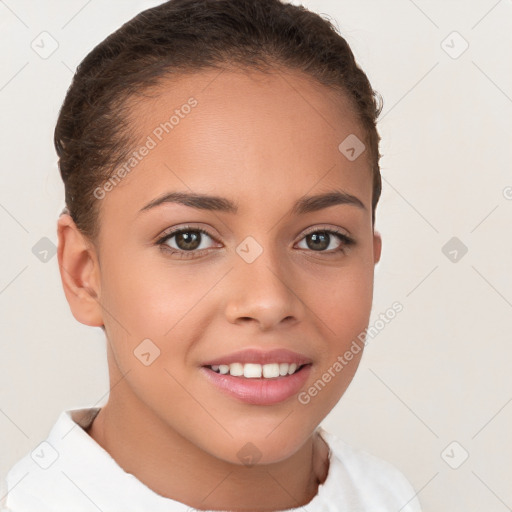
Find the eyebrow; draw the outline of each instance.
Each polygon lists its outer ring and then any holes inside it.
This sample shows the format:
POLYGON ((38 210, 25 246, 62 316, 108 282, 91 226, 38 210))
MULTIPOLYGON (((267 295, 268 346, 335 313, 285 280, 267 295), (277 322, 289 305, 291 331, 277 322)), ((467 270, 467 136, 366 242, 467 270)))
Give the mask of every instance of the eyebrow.
MULTIPOLYGON (((175 203, 202 210, 223 212, 234 214, 238 213, 238 204, 226 198, 195 193, 183 192, 170 192, 153 200, 141 209, 140 212, 147 211, 165 203, 175 203)), ((326 193, 310 196, 305 196, 298 199, 291 209, 291 213, 295 215, 301 215, 321 210, 336 205, 351 205, 361 209, 366 210, 365 206, 360 199, 353 195, 342 191, 332 191, 326 193)))

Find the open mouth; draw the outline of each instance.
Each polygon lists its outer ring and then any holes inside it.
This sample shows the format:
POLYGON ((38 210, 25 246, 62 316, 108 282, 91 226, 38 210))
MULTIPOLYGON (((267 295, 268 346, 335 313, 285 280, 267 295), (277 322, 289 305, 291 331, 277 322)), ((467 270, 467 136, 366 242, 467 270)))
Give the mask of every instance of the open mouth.
POLYGON ((271 362, 262 364, 234 362, 227 364, 217 364, 203 365, 201 369, 208 381, 219 390, 227 395, 247 404, 258 405, 275 405, 291 398, 298 393, 306 383, 311 373, 312 363, 298 361, 293 363, 271 362))
POLYGON ((209 365, 205 367, 218 374, 244 378, 249 379, 274 379, 289 376, 299 372, 306 366, 310 364, 282 363, 269 363, 265 364, 245 363, 245 364, 236 362, 231 364, 209 365))

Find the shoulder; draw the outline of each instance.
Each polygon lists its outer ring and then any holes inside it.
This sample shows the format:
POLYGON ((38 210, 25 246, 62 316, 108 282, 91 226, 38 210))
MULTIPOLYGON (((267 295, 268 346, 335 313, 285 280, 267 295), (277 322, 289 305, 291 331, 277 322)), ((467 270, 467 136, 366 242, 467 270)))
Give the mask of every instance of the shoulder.
POLYGON ((46 440, 42 441, 13 465, 1 483, 0 504, 0 512, 18 512, 33 511, 44 512, 56 511, 57 500, 54 489, 59 488, 59 496, 73 495, 76 491, 70 480, 66 476, 70 463, 83 449, 79 440, 80 432, 80 427, 96 414, 97 408, 62 411, 52 428, 46 440))
POLYGON ((331 484, 343 490, 338 492, 348 496, 353 510, 391 511, 412 512, 421 512, 420 505, 414 489, 405 476, 392 464, 361 449, 351 446, 335 435, 326 431, 320 427, 319 432, 331 450, 328 479, 331 484))
POLYGON ((38 477, 31 454, 27 454, 12 466, 7 475, 0 483, 0 512, 27 512, 31 511, 50 512, 51 508, 45 502, 38 490, 39 486, 46 480, 46 486, 51 485, 51 474, 44 474, 38 477))

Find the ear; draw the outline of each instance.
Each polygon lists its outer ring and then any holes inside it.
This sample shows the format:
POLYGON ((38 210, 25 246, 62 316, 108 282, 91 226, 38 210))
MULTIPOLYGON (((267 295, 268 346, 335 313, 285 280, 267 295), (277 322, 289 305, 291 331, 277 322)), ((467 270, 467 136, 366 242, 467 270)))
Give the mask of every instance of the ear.
POLYGON ((374 264, 376 264, 380 261, 382 246, 382 239, 380 233, 374 231, 373 238, 373 244, 374 260, 374 264))
POLYGON ((76 320, 85 325, 103 327, 102 309, 99 301, 100 297, 100 271, 97 254, 94 246, 79 230, 69 214, 62 213, 57 222, 58 242, 58 263, 64 292, 72 313, 76 320))

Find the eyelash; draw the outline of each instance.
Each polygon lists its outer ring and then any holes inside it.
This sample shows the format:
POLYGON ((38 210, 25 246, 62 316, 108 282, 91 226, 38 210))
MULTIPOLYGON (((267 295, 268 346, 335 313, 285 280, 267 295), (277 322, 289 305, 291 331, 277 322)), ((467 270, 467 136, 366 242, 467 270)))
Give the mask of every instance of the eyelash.
MULTIPOLYGON (((190 232, 197 232, 206 235, 216 241, 214 237, 207 231, 198 227, 186 226, 172 231, 164 235, 155 242, 162 248, 161 249, 172 254, 178 254, 180 258, 186 259, 195 257, 200 254, 209 250, 209 249, 187 251, 175 249, 165 245, 165 243, 174 236, 178 234, 190 232)), ((309 235, 317 233, 326 233, 330 235, 334 235, 339 239, 342 244, 339 248, 329 251, 316 251, 305 249, 300 249, 316 253, 328 255, 329 256, 337 254, 345 251, 347 247, 355 245, 355 240, 343 233, 335 229, 324 229, 318 228, 313 230, 306 232, 301 239, 301 240, 309 235)))

